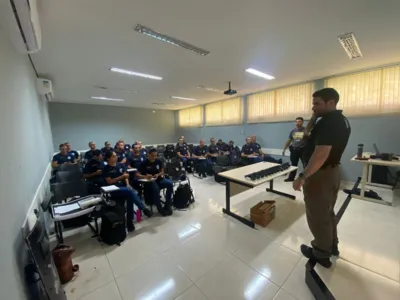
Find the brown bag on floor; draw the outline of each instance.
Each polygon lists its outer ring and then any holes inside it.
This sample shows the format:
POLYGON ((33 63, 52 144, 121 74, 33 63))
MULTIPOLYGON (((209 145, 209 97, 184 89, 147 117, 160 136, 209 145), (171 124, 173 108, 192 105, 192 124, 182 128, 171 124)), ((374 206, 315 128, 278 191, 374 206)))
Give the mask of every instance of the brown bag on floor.
POLYGON ((75 249, 69 246, 63 245, 61 244, 52 250, 52 256, 60 278, 61 283, 66 283, 70 281, 74 276, 75 272, 79 271, 79 265, 73 265, 72 262, 71 256, 75 251, 75 249))

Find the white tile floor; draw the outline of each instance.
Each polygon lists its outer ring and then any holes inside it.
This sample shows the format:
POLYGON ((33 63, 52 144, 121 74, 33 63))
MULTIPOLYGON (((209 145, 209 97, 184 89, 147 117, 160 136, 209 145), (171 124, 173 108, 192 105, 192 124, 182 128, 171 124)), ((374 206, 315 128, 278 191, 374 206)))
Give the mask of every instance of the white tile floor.
MULTIPOLYGON (((313 298, 304 281, 306 259, 299 254, 299 245, 309 242, 311 238, 304 215, 304 204, 301 193, 296 193, 299 198, 295 201, 265 192, 265 185, 233 197, 231 202, 234 210, 242 215, 248 215, 250 207, 261 200, 273 199, 277 201, 277 218, 265 228, 252 229, 227 216, 222 215, 221 210, 225 203, 225 188, 209 178, 202 181, 190 176, 197 200, 194 207, 186 211, 178 211, 168 218, 155 217, 137 224, 135 232, 129 235, 121 247, 103 246, 91 238, 86 228, 66 238, 66 243, 76 248, 72 261, 80 265, 80 271, 72 282, 64 286, 69 300, 129 300, 136 299, 223 300, 246 299, 307 300, 313 298)), ((400 299, 400 206, 390 207, 353 199, 339 225, 340 257, 329 270, 317 266, 317 271, 337 299, 390 300, 400 299)), ((280 180, 275 185, 276 189, 292 193, 291 185, 280 180)), ((341 191, 337 206, 341 205, 346 196, 341 191)), ((389 191, 381 195, 393 197, 389 191)))

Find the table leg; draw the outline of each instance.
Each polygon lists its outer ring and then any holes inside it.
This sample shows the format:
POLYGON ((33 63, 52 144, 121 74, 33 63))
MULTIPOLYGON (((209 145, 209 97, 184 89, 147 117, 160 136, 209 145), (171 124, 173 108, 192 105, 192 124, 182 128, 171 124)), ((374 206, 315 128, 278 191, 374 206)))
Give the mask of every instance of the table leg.
POLYGON ((252 228, 255 228, 255 224, 252 221, 242 217, 230 211, 230 182, 228 179, 226 182, 226 204, 225 208, 222 209, 223 213, 224 213, 236 219, 246 225, 252 228))
POLYGON ((365 197, 365 188, 368 178, 369 164, 364 164, 362 175, 361 183, 360 194, 361 197, 365 197))
POLYGON ((269 188, 266 189, 267 192, 269 192, 277 194, 281 196, 283 196, 294 200, 297 198, 294 195, 288 194, 280 191, 274 190, 273 185, 273 181, 272 179, 269 183, 269 188))

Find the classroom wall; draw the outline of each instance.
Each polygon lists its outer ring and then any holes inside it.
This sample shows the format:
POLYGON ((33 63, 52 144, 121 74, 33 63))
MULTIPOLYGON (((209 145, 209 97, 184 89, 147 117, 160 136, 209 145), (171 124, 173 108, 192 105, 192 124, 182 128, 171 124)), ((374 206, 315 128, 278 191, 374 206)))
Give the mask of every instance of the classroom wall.
POLYGON ((68 141, 72 144, 73 148, 79 150, 88 149, 88 141, 94 141, 98 148, 104 147, 104 141, 109 140, 112 144, 122 138, 127 143, 131 144, 136 140, 140 140, 145 144, 167 143, 175 140, 175 127, 174 112, 165 110, 157 110, 153 114, 153 110, 138 108, 119 107, 98 105, 70 104, 58 103, 49 103, 49 111, 55 149, 56 151, 60 143, 68 141))
POLYGON ((53 148, 48 112, 47 102, 39 98, 36 92, 36 77, 27 55, 20 55, 15 52, 4 32, 0 30, 0 138, 1 142, 0 153, 0 253, 0 283, 1 299, 19 300, 27 298, 24 292, 25 286, 23 275, 23 268, 26 256, 25 247, 21 234, 21 228, 36 191, 47 169, 53 148))
MULTIPOLYGON (((384 116, 353 118, 348 118, 352 128, 351 136, 346 150, 343 155, 341 168, 343 180, 350 181, 356 181, 357 177, 361 175, 361 164, 350 162, 350 158, 354 156, 357 150, 357 146, 360 142, 365 145, 365 151, 373 151, 373 143, 377 144, 381 152, 392 152, 400 155, 400 140, 396 138, 398 136, 399 116, 384 116)), ((257 139, 263 148, 278 149, 282 149, 290 131, 295 125, 291 122, 279 122, 277 123, 244 124, 236 126, 222 126, 194 128, 181 128, 177 127, 177 136, 184 135, 187 142, 197 142, 204 137, 207 143, 210 137, 221 138, 225 141, 232 140, 240 147, 245 143, 245 137, 253 134, 257 134, 257 139)))

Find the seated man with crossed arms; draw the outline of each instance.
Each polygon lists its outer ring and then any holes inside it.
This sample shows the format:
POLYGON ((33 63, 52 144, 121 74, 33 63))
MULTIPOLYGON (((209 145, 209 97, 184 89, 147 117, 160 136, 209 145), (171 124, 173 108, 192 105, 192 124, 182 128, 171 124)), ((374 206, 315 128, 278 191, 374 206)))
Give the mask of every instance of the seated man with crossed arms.
POLYGON ((195 161, 198 168, 198 172, 200 177, 202 177, 206 178, 208 176, 205 174, 210 173, 210 171, 212 163, 211 161, 207 159, 208 148, 205 144, 205 140, 200 140, 199 146, 195 147, 192 157, 195 161))
POLYGON ((252 143, 252 139, 249 137, 246 138, 246 143, 242 148, 241 153, 241 157, 249 164, 257 163, 262 161, 262 159, 260 155, 260 153, 256 146, 252 143))
POLYGON ((105 185, 105 181, 103 175, 104 164, 103 159, 103 155, 101 150, 95 150, 93 154, 92 159, 87 162, 83 170, 83 175, 85 179, 89 182, 94 184, 98 186, 103 186, 105 185))
POLYGON ((185 144, 183 139, 181 138, 180 137, 179 142, 176 148, 176 152, 178 156, 182 162, 184 167, 188 166, 187 165, 187 162, 190 158, 190 153, 187 144, 185 144))
POLYGON ((52 161, 52 165, 53 169, 57 169, 60 165, 65 164, 73 164, 77 162, 77 159, 69 153, 68 154, 67 147, 65 144, 60 144, 59 147, 60 152, 58 154, 54 155, 52 161))
POLYGON ((136 174, 137 178, 140 179, 147 180, 144 185, 145 197, 151 197, 152 203, 156 205, 158 210, 160 214, 164 216, 168 216, 172 215, 172 207, 173 183, 169 180, 164 177, 164 168, 162 163, 157 157, 157 150, 153 148, 149 151, 148 158, 141 164, 137 173, 136 174), (166 201, 164 207, 161 206, 160 190, 166 188, 166 201))

